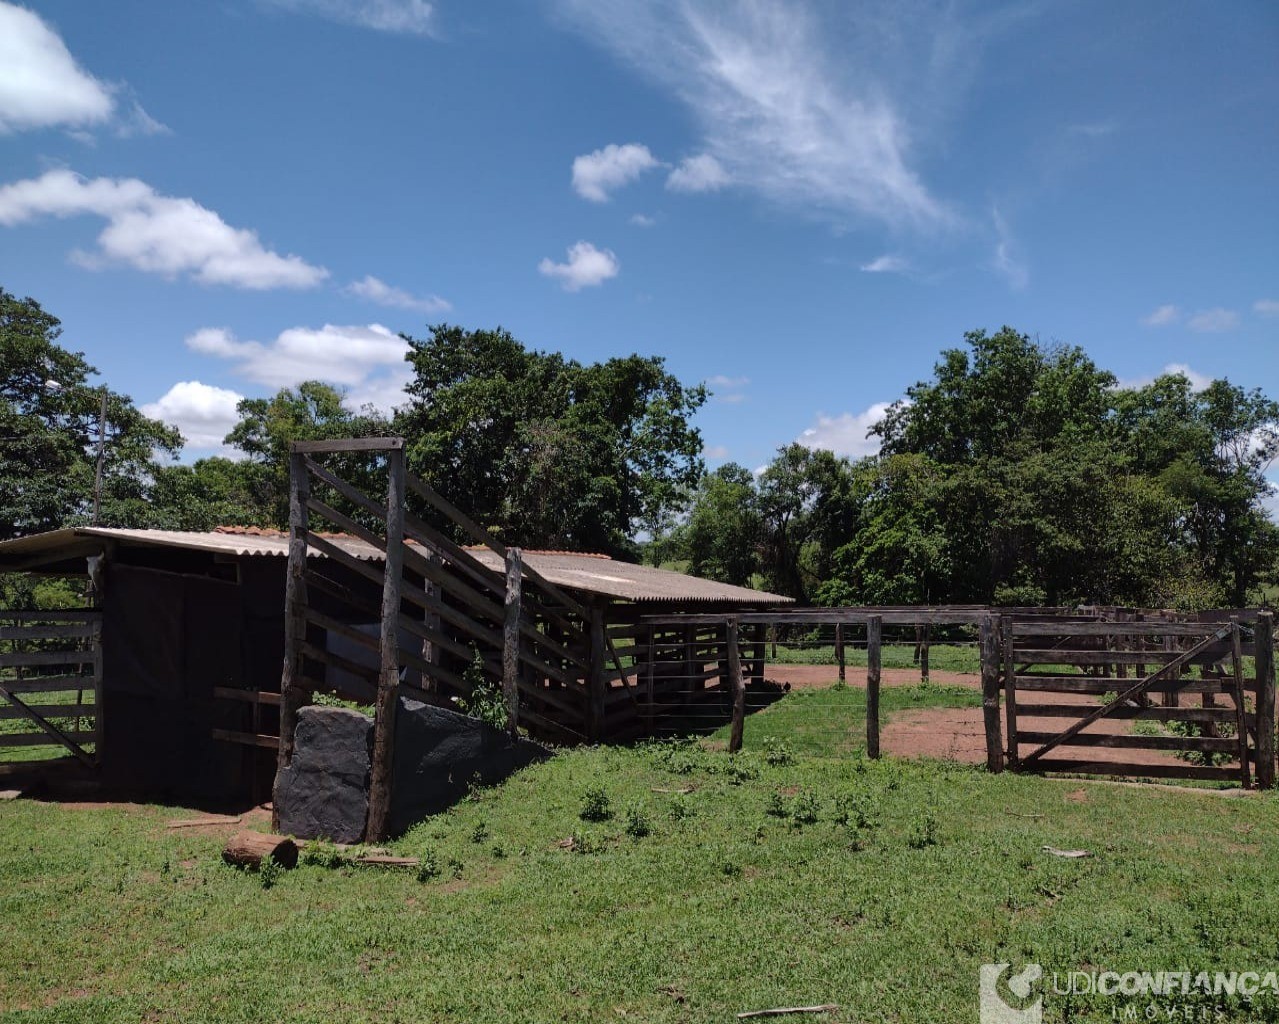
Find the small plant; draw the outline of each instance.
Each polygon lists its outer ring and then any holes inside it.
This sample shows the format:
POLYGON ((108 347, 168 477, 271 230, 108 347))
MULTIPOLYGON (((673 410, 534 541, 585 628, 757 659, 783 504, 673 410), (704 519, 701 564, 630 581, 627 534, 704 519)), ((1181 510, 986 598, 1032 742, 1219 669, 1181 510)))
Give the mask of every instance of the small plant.
POLYGON ((507 708, 500 683, 494 680, 486 673, 483 658, 475 647, 471 663, 463 673, 463 681, 470 691, 467 695, 453 698, 459 710, 465 714, 497 728, 505 728, 507 723, 507 708))
POLYGON ((456 879, 461 879, 464 869, 464 863, 455 857, 448 858, 447 865, 453 878, 456 879))
POLYGON ((692 816, 692 809, 685 800, 677 798, 671 802, 668 813, 672 821, 681 821, 692 816))
POLYGON ((830 688, 832 691, 839 692, 845 691, 849 689, 847 682, 841 680, 833 684, 830 688))
POLYGON ((730 861, 725 861, 721 866, 722 873, 726 876, 734 878, 742 875, 743 871, 742 867, 737 863, 730 861))
POLYGON ((590 855, 598 853, 602 848, 602 843, 592 834, 585 830, 577 830, 571 835, 569 847, 575 854, 590 855))
POLYGON ((783 798, 780 792, 774 791, 770 793, 768 802, 766 808, 766 814, 772 817, 781 818, 786 817, 788 813, 784 798, 783 798))
POLYGON ((601 787, 592 787, 585 792, 582 806, 579 812, 579 817, 585 821, 600 822, 609 820, 612 816, 610 801, 607 792, 601 787))
POLYGON ((475 844, 480 844, 486 841, 489 837, 489 830, 487 825, 484 821, 480 821, 473 828, 470 835, 470 841, 475 844))
POLYGON ((324 839, 316 839, 308 842, 302 851, 300 860, 305 864, 326 869, 333 869, 343 866, 346 862, 346 858, 336 845, 324 839))
POLYGON ((793 803, 790 814, 792 821, 797 825, 808 825, 816 823, 820 816, 820 804, 815 793, 810 790, 803 790, 796 797, 793 803))
POLYGON ((273 887, 285 870, 283 866, 269 854, 261 860, 259 868, 259 877, 262 889, 267 890, 273 887))
POLYGON ((496 859, 504 859, 506 856, 506 852, 503 845, 499 843, 495 843, 491 848, 491 855, 496 859))
POLYGON ((837 823, 854 830, 858 830, 875 827, 876 822, 870 799, 864 794, 850 794, 843 797, 837 805, 836 816, 837 823))
POLYGON ((765 751, 765 760, 771 767, 780 767, 792 765, 796 762, 796 757, 791 747, 786 742, 775 737, 768 737, 764 739, 765 751))
POLYGON ((645 838, 651 834, 651 821, 641 808, 633 807, 626 811, 625 833, 633 839, 645 838))
POLYGON ((432 881, 440 875, 440 869, 437 856, 433 849, 427 848, 422 851, 419 856, 419 863, 417 871, 417 880, 421 883, 432 881))
POLYGON ((935 815, 931 812, 926 812, 914 818, 907 841, 909 846, 914 849, 922 849, 937 844, 939 827, 935 815))

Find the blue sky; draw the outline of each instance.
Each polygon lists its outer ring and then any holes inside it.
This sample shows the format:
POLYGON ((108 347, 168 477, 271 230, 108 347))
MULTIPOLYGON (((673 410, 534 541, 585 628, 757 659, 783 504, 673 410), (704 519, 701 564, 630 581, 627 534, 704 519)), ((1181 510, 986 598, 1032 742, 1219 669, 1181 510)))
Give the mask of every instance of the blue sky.
POLYGON ((1126 381, 1146 380, 1170 365, 1279 393, 1279 9, 1274 3, 846 3, 829 0, 723 3, 622 0, 223 0, 215 3, 0 1, 0 285, 43 302, 111 384, 184 429, 191 457, 216 449, 237 399, 317 376, 347 388, 352 402, 393 403, 404 374, 397 332, 424 335, 429 322, 507 328, 526 343, 589 361, 632 352, 662 355, 684 381, 708 380, 716 394, 699 418, 711 465, 728 457, 753 467, 797 437, 853 455, 870 451, 864 427, 969 329, 1010 324, 1044 340, 1077 343, 1126 381))

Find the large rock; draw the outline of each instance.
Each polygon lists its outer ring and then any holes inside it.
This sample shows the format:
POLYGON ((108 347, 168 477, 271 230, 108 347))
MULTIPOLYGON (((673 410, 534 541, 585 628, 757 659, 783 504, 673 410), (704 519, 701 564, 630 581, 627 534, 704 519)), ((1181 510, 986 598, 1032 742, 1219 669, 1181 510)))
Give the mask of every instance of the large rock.
POLYGON ((550 750, 526 739, 512 739, 507 733, 474 719, 446 709, 401 697, 396 721, 390 827, 394 833, 402 832, 424 817, 442 811, 464 796, 473 779, 484 785, 494 785, 521 768, 550 757, 550 750))
POLYGON ((323 838, 339 843, 357 843, 363 838, 367 816, 374 722, 368 716, 352 710, 310 705, 299 710, 291 764, 277 775, 274 799, 281 833, 305 839, 323 838))

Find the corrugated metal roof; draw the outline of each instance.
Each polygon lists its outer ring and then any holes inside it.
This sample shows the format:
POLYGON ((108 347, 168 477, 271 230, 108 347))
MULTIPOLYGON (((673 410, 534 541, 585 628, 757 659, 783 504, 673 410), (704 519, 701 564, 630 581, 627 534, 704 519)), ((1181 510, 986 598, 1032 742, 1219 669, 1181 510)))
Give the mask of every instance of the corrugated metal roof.
MULTIPOLYGON (((771 605, 790 603, 790 599, 769 593, 710 581, 667 570, 617 561, 597 554, 525 551, 523 556, 530 567, 554 584, 571 589, 634 602, 679 601, 741 605, 771 605)), ((165 547, 237 556, 288 557, 288 538, 282 534, 258 535, 245 532, 204 532, 77 527, 0 542, 0 569, 48 554, 50 562, 57 559, 60 551, 81 547, 84 541, 99 539, 132 546, 165 547)), ((381 551, 367 543, 349 536, 324 535, 354 557, 366 560, 381 560, 381 551)), ((499 573, 503 569, 500 557, 488 548, 470 551, 478 561, 499 573)), ((312 556, 323 557, 313 548, 312 556)))
MULTIPOLYGON (((654 567, 622 562, 597 555, 524 551, 523 556, 528 565, 552 583, 564 587, 636 602, 672 601, 712 602, 739 605, 773 605, 790 603, 791 599, 766 592, 720 583, 654 567)), ((496 570, 501 567, 501 559, 493 551, 485 549, 471 552, 485 565, 496 570)))

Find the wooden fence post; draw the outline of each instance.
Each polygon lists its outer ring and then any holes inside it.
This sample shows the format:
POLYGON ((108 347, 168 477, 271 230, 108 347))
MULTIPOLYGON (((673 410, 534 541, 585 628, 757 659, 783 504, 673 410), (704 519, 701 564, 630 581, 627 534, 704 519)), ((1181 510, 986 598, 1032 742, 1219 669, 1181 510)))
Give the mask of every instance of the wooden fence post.
POLYGON ((604 738, 606 698, 604 677, 605 637, 602 608, 594 605, 589 608, 589 638, 590 644, 588 681, 588 707, 587 722, 588 740, 593 743, 598 743, 604 738))
POLYGON ((838 669, 838 681, 843 684, 846 680, 846 667, 844 641, 844 629, 842 623, 836 623, 835 628, 834 650, 838 669))
MULTIPOLYGON (((277 776, 291 762, 295 736, 297 712, 303 702, 304 692, 301 680, 301 649, 306 637, 306 620, 307 590, 304 573, 306 568, 309 485, 309 477, 304 454, 290 452, 290 537, 286 581, 284 637, 284 658, 282 667, 277 776)), ((272 828, 278 831, 278 800, 273 800, 272 828)))
POLYGON ((1230 637, 1231 649, 1231 678, 1234 688, 1234 697, 1236 716, 1236 724, 1242 789, 1247 789, 1251 787, 1248 735, 1244 697, 1244 679, 1242 665, 1242 648, 1241 629, 1238 616, 1232 616, 1230 637))
POLYGON ((930 647, 931 627, 929 623, 925 622, 922 628, 922 640, 920 654, 920 661, 921 683, 930 683, 930 647))
POLYGON ((504 610, 503 655, 503 691, 507 713, 507 731, 514 738, 517 734, 519 709, 520 633, 522 566, 522 556, 519 548, 511 547, 506 550, 506 585, 504 610))
POLYGON ((987 615, 981 621, 979 626, 983 715, 986 741, 988 771, 998 773, 1003 770, 1004 760, 1002 733, 1000 721, 1000 650, 998 634, 993 616, 987 615))
POLYGON ((1275 779, 1276 682, 1274 656, 1274 614, 1264 610, 1258 616, 1255 626, 1254 654, 1257 679, 1256 712, 1257 731, 1256 735, 1257 783, 1259 788, 1270 789, 1274 787, 1275 779))
POLYGON ((738 619, 730 618, 726 625, 726 637, 728 672, 732 696, 732 722, 728 749, 731 754, 741 750, 743 740, 745 707, 745 687, 740 659, 738 619))
POLYGON ((1002 616, 1000 620, 1000 632, 1003 657, 1003 688, 1007 730, 1007 765, 1015 771, 1019 765, 1019 748, 1017 728, 1016 681, 1015 675, 1013 621, 1011 616, 1002 616))
POLYGON ((373 755, 371 769, 369 807, 366 837, 369 841, 380 842, 388 835, 393 769, 394 734, 399 685, 398 623, 403 566, 404 543, 403 538, 405 486, 405 455, 401 447, 387 452, 388 478, 386 525, 386 552, 381 617, 380 646, 381 662, 375 706, 373 755))
POLYGON ((880 758, 879 707, 881 667, 882 618, 876 615, 867 619, 867 686, 866 709, 867 755, 871 758, 880 758))

